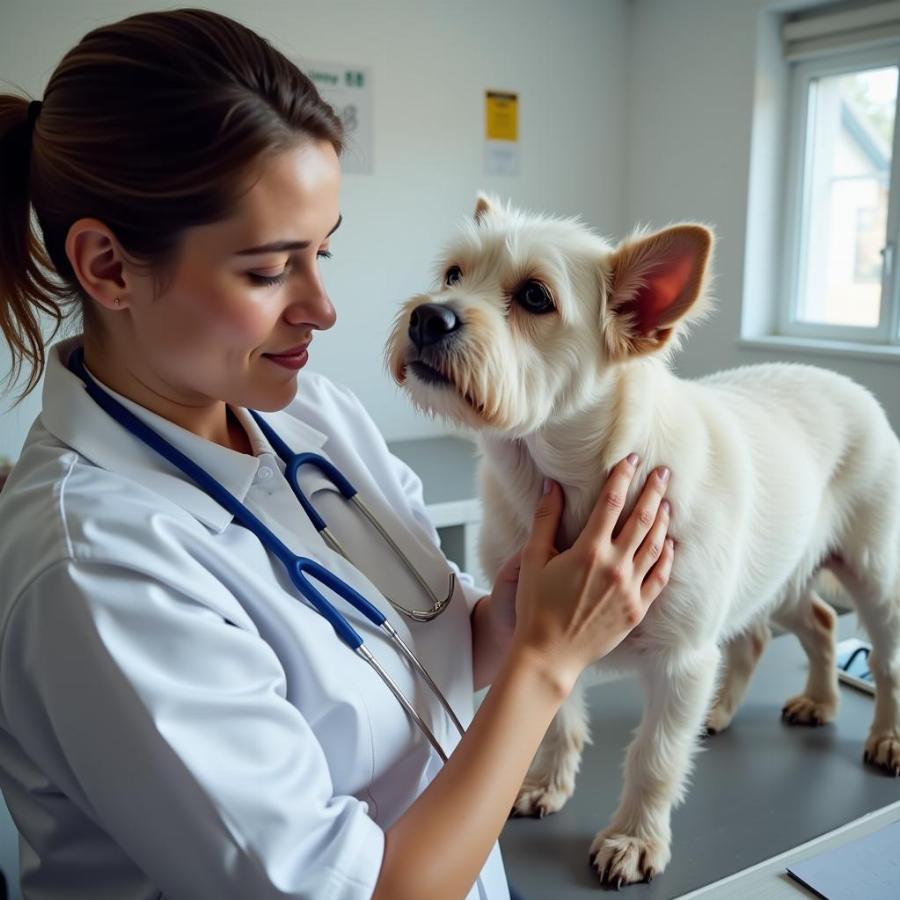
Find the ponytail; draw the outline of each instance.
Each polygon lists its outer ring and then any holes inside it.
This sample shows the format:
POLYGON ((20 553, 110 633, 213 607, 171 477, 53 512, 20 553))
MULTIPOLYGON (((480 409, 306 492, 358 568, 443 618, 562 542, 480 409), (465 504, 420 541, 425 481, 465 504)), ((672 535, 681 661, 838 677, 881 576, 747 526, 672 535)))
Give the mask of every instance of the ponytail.
POLYGON ((52 334, 56 333, 64 315, 62 299, 69 292, 51 279, 49 260, 36 232, 36 223, 31 213, 29 193, 31 151, 33 135, 41 104, 11 95, 0 95, 0 328, 11 352, 12 364, 8 377, 9 386, 17 382, 24 368, 28 370, 28 378, 19 400, 33 390, 41 376, 45 362, 43 313, 53 323, 52 334))

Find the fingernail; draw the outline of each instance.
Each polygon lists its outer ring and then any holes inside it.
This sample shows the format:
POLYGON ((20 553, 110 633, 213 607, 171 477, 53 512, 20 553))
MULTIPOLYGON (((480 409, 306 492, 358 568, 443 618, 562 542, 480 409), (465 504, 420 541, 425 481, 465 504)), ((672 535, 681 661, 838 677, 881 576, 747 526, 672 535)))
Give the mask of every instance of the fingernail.
POLYGON ((544 495, 548 494, 551 489, 551 481, 548 477, 543 479, 542 494, 544 495))
POLYGON ((627 460, 632 467, 634 467, 638 464, 639 460, 639 456, 635 453, 628 454, 627 460))
POLYGON ((668 481, 670 476, 670 472, 669 468, 664 466, 659 469, 658 473, 660 480, 664 483, 668 481))
POLYGON ((660 505, 662 510, 668 515, 671 509, 671 505, 668 500, 664 499, 660 505))
POLYGON ((665 542, 666 545, 669 551, 673 551, 674 549, 674 540, 671 538, 667 538, 665 542))

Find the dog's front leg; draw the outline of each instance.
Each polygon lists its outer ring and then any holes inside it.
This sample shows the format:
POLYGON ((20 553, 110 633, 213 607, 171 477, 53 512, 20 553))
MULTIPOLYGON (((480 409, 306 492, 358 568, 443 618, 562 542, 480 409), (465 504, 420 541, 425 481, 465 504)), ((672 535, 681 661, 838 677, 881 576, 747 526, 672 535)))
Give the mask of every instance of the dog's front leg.
POLYGON ((513 807, 513 815, 542 817, 559 810, 573 793, 576 775, 579 769, 584 743, 590 743, 587 718, 580 681, 554 718, 537 752, 513 807))
POLYGON ((670 859, 671 808, 683 799, 704 716, 714 692, 721 653, 714 644, 703 648, 648 659, 640 672, 646 696, 644 716, 626 755, 624 787, 621 800, 610 825, 596 836, 590 851, 593 866, 606 882, 617 885, 648 880, 663 870, 670 859))

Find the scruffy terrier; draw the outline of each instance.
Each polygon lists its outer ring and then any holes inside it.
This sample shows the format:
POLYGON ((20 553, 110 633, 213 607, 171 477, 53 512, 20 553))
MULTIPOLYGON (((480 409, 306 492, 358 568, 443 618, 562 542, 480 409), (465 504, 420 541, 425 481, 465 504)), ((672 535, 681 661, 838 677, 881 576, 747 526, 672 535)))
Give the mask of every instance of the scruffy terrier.
MULTIPOLYGON (((828 567, 848 589, 874 645, 870 663, 877 689, 874 720, 863 758, 895 775, 900 774, 900 445, 877 401, 866 390, 837 373, 801 365, 775 364, 746 367, 687 382, 670 372, 669 360, 687 324, 707 312, 706 279, 714 236, 704 226, 683 223, 654 233, 638 232, 614 248, 576 221, 526 214, 479 195, 475 212, 441 259, 439 287, 404 304, 385 351, 389 370, 419 408, 476 429, 482 452, 482 565, 489 577, 526 542, 545 475, 561 483, 566 497, 558 544, 564 549, 578 536, 613 464, 633 451, 641 461, 624 509, 629 512, 647 474, 663 463, 671 468, 672 535, 679 544, 669 584, 637 629, 598 666, 637 669, 647 698, 641 723, 627 752, 623 794, 610 825, 597 835, 589 851, 596 871, 611 884, 639 882, 663 871, 670 857, 670 809, 684 797, 698 735, 727 728, 768 638, 770 620, 797 634, 809 658, 805 691, 787 701, 782 714, 791 723, 817 725, 833 719, 838 703, 835 661, 835 615, 813 590, 818 571, 828 567)), ((571 794, 588 731, 582 698, 578 688, 560 711, 541 745, 515 804, 520 815, 558 811, 571 794)))

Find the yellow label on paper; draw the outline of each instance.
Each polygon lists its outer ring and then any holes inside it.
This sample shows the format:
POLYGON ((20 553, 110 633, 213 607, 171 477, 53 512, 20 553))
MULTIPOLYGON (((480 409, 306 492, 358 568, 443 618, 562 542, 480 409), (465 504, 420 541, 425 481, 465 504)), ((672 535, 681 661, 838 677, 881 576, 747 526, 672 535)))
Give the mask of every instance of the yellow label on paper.
POLYGON ((518 141, 518 103, 517 94, 487 91, 485 97, 485 116, 486 138, 490 140, 518 141))

